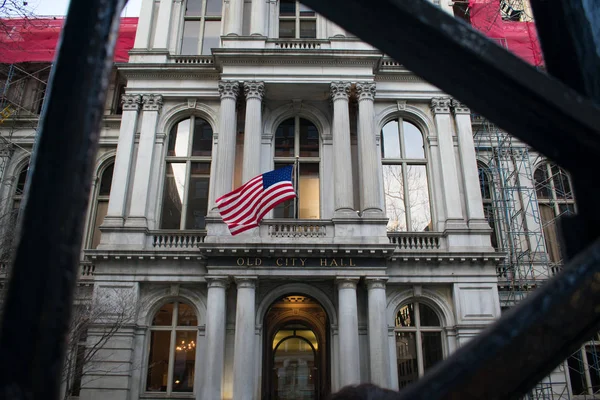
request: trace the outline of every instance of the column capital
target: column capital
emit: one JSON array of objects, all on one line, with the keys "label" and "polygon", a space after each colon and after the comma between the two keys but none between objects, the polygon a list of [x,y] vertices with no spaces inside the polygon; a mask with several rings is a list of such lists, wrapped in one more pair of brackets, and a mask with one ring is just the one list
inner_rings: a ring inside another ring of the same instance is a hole
[{"label": "column capital", "polygon": [[386,283],[389,279],[386,277],[366,277],[365,280],[367,287],[368,290],[377,289],[386,289]]},{"label": "column capital", "polygon": [[123,109],[123,111],[139,111],[140,107],[140,104],[142,104],[142,96],[138,94],[123,94],[121,98],[121,102]]},{"label": "column capital", "polygon": [[376,83],[372,82],[359,82],[356,84],[356,88],[358,96],[358,101],[365,100],[369,100],[373,101],[376,93]]},{"label": "column capital", "polygon": [[205,278],[207,283],[208,288],[222,288],[226,289],[229,283],[229,278],[225,276],[212,276],[210,277],[208,276]]},{"label": "column capital", "polygon": [[244,92],[247,100],[248,99],[254,98],[262,101],[265,93],[265,83],[260,81],[247,81],[243,83],[244,87]]},{"label": "column capital", "polygon": [[257,286],[257,282],[258,280],[256,276],[245,276],[241,277],[234,277],[234,280],[238,289],[241,288],[254,288]]},{"label": "column capital", "polygon": [[358,281],[359,281],[359,277],[337,277],[336,279],[336,283],[338,287],[338,289],[356,289]]},{"label": "column capital", "polygon": [[218,89],[221,99],[230,98],[236,100],[238,96],[239,92],[239,81],[228,81],[222,80],[218,82]]},{"label": "column capital", "polygon": [[332,82],[330,86],[330,94],[333,101],[340,100],[344,100],[348,101],[350,95],[351,83],[349,82],[337,81],[339,82]]},{"label": "column capital", "polygon": [[432,98],[430,106],[431,109],[434,114],[449,114],[450,112],[451,102],[451,98],[449,97],[441,97],[437,98]]},{"label": "column capital", "polygon": [[158,112],[162,109],[163,99],[162,95],[156,94],[146,94],[144,95],[143,96],[143,110],[146,111],[154,111]]},{"label": "column capital", "polygon": [[455,115],[462,114],[466,114],[470,115],[471,112],[468,106],[453,98],[451,102],[452,108]]}]

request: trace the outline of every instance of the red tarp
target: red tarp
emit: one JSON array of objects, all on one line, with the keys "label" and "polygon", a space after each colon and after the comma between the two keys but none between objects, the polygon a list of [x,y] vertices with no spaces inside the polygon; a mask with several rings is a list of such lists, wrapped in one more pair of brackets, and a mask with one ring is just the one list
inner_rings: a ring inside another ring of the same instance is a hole
[{"label": "red tarp", "polygon": [[[0,31],[0,63],[6,64],[24,62],[50,62],[54,60],[55,51],[64,18],[59,18],[4,19],[0,23],[2,27]],[[116,45],[114,62],[127,62],[129,58],[128,52],[133,47],[137,25],[138,18],[122,18]]]},{"label": "red tarp", "polygon": [[473,27],[490,38],[497,40],[499,44],[527,62],[535,66],[539,66],[543,64],[543,60],[542,53],[534,22],[526,22],[506,21],[502,19],[498,1],[491,0],[469,0],[470,20]]}]

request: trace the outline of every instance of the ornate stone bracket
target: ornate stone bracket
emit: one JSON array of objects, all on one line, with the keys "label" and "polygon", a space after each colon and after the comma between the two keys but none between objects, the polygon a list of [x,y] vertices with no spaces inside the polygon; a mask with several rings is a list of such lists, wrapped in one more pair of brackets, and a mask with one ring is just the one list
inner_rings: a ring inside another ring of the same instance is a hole
[{"label": "ornate stone bracket", "polygon": [[337,100],[344,100],[348,101],[349,99],[351,87],[351,82],[346,82],[340,81],[338,82],[332,82],[330,87],[330,91],[331,97],[334,102]]},{"label": "ornate stone bracket", "polygon": [[376,93],[376,84],[372,82],[360,82],[356,84],[356,89],[358,96],[358,101],[365,100],[369,100],[373,101]]},{"label": "ornate stone bracket", "polygon": [[458,114],[469,114],[469,116],[471,112],[468,106],[453,98],[451,104],[455,115]]},{"label": "ornate stone bracket", "polygon": [[145,94],[147,95],[143,95],[143,110],[146,111],[153,111],[160,112],[161,109],[163,104],[163,100],[162,95],[154,94]]},{"label": "ornate stone bracket", "polygon": [[134,95],[123,94],[121,99],[121,103],[124,111],[139,111],[140,105],[142,102],[142,96],[138,94]]},{"label": "ornate stone bracket", "polygon": [[433,98],[430,105],[431,109],[434,114],[449,114],[450,112],[451,103],[452,99],[449,97],[442,97],[438,98]]},{"label": "ornate stone bracket", "polygon": [[218,89],[221,99],[230,98],[236,100],[238,96],[239,92],[239,81],[222,81],[224,80],[218,82]]},{"label": "ornate stone bracket", "polygon": [[244,92],[247,100],[253,98],[257,99],[262,101],[265,93],[265,86],[264,82],[254,81],[248,81],[244,83]]}]

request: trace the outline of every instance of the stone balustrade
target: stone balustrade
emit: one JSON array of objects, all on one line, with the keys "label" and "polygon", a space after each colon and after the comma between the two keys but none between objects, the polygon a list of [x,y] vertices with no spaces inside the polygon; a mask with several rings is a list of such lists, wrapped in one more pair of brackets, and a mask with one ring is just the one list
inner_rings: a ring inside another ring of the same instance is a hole
[{"label": "stone balustrade", "polygon": [[200,243],[203,243],[206,235],[206,231],[181,231],[177,230],[173,231],[167,231],[163,230],[161,231],[154,231],[149,234],[152,241],[151,246],[153,248],[164,250],[173,249],[171,250],[193,249],[197,248]]},{"label": "stone balustrade", "polygon": [[428,251],[437,250],[442,247],[443,234],[439,232],[388,232],[388,237],[391,243],[396,245],[396,251]]},{"label": "stone balustrade", "polygon": [[[328,237],[328,231],[327,226],[332,224],[319,220],[292,220],[278,221],[270,220],[262,224],[266,225],[268,237],[275,238],[321,238]],[[332,229],[329,229],[330,237],[332,233]]]},{"label": "stone balustrade", "polygon": [[169,59],[172,63],[178,64],[199,65],[214,66],[214,60],[212,56],[208,56],[186,55],[176,55],[174,56],[170,56]]}]

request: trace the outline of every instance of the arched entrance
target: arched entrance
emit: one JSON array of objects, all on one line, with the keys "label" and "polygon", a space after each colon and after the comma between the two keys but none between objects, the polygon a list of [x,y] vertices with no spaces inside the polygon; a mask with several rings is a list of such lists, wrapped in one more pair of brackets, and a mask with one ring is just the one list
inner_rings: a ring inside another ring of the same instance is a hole
[{"label": "arched entrance", "polygon": [[311,297],[303,295],[287,295],[272,304],[264,318],[265,335],[263,337],[263,379],[262,388],[263,398],[267,400],[323,400],[330,392],[330,369],[327,314],[321,305]]}]

